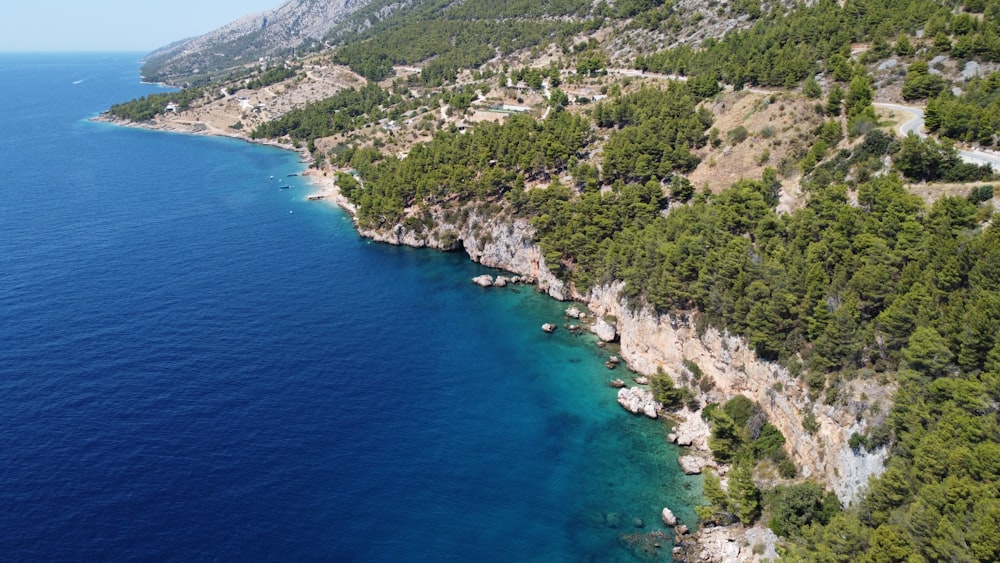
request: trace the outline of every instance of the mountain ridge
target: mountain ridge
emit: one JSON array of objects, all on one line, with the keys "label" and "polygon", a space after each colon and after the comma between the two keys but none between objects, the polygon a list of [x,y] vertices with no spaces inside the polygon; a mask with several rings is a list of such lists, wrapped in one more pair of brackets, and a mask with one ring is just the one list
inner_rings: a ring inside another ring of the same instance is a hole
[{"label": "mountain ridge", "polygon": [[143,78],[148,81],[175,83],[189,81],[199,75],[210,77],[240,64],[251,63],[262,57],[280,56],[296,49],[315,50],[323,45],[322,38],[340,21],[355,10],[366,5],[371,0],[288,0],[275,8],[244,16],[226,25],[203,35],[175,42],[151,52],[145,59],[142,71]]}]

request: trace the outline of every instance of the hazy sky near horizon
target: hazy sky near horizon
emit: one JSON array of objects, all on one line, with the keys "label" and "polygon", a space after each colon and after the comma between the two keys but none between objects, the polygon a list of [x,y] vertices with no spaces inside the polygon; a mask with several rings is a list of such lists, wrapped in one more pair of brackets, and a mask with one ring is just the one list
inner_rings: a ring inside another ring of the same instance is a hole
[{"label": "hazy sky near horizon", "polygon": [[154,2],[138,0],[6,0],[0,3],[0,52],[19,51],[150,51],[177,40],[206,33],[245,15],[261,12],[281,5],[284,0],[174,0]]}]

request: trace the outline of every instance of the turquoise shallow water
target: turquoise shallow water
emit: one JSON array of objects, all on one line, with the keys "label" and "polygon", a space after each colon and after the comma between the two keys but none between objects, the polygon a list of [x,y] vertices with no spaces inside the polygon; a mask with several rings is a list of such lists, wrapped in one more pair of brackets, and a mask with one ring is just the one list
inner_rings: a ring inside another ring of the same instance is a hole
[{"label": "turquoise shallow water", "polygon": [[[540,333],[542,322],[562,322],[563,305],[525,288],[482,290],[468,281],[485,270],[462,255],[384,246],[358,238],[341,211],[306,201],[297,155],[229,140],[130,130],[85,120],[112,103],[157,90],[137,83],[137,55],[0,55],[0,178],[0,443],[5,456],[0,475],[0,549],[9,559],[212,559],[382,561],[641,561],[622,536],[662,530],[658,511],[669,505],[691,526],[701,481],[679,474],[664,424],[626,415],[615,403],[603,352],[586,336]],[[295,186],[279,191],[272,175]]]}]

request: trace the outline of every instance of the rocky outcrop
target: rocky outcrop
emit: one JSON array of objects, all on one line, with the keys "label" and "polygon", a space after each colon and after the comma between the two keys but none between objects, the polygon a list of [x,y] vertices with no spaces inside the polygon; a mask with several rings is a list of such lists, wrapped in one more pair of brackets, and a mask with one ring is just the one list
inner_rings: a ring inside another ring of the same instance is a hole
[{"label": "rocky outcrop", "polygon": [[704,452],[708,451],[707,439],[710,433],[710,429],[707,422],[700,416],[700,412],[693,412],[685,409],[675,414],[678,420],[674,426],[672,431],[668,436],[668,440],[682,447],[691,447],[697,450]]},{"label": "rocky outcrop", "polygon": [[778,538],[770,529],[762,527],[747,528],[737,525],[728,527],[713,527],[701,529],[695,535],[680,543],[674,557],[685,561],[715,563],[758,563],[778,560],[776,546]]},{"label": "rocky outcrop", "polygon": [[636,387],[619,389],[617,396],[618,403],[625,409],[634,414],[643,414],[648,417],[654,419],[658,417],[655,401],[653,395],[650,391]]},{"label": "rocky outcrop", "polygon": [[494,282],[492,276],[485,274],[472,278],[472,282],[484,288],[493,286]]},{"label": "rocky outcrop", "polygon": [[714,467],[714,465],[708,460],[702,457],[696,456],[680,456],[678,459],[678,463],[684,473],[688,475],[700,474],[705,467]]}]

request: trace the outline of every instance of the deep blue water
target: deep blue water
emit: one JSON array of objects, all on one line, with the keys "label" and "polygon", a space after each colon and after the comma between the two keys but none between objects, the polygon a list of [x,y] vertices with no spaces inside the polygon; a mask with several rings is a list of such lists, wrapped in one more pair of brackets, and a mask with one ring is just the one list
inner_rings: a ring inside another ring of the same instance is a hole
[{"label": "deep blue water", "polygon": [[[230,140],[142,131],[89,122],[88,118],[117,102],[158,90],[138,82],[138,55],[0,55],[0,343],[0,553],[5,560],[170,559],[390,561],[626,561],[637,560],[621,536],[660,530],[659,510],[670,505],[690,526],[700,481],[678,474],[675,449],[664,442],[665,424],[628,416],[616,405],[602,351],[587,337],[540,333],[541,322],[562,322],[563,305],[526,289],[482,290],[468,281],[485,270],[462,255],[388,247],[360,239],[340,210],[306,200],[297,155]],[[287,179],[296,187],[279,191],[270,176]]]}]

